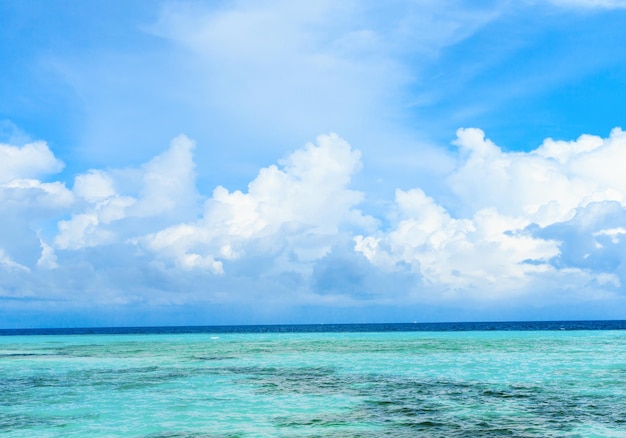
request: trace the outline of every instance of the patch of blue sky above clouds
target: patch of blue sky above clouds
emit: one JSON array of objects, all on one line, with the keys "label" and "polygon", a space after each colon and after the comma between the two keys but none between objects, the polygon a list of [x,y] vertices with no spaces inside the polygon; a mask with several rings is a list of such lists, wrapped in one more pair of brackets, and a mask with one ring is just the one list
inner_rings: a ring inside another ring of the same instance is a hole
[{"label": "patch of blue sky above clouds", "polygon": [[626,2],[605,0],[449,1],[246,1],[0,1],[0,327],[42,326],[518,319],[625,318],[626,278],[623,247],[626,240],[626,137],[621,103],[626,101]]}]

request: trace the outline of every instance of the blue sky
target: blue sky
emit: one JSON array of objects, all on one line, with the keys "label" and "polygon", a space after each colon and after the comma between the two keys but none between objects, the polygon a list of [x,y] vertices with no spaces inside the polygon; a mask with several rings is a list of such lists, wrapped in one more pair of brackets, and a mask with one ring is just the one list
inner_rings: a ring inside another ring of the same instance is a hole
[{"label": "blue sky", "polygon": [[431,1],[166,1],[0,1],[0,327],[119,325],[569,319],[621,319],[626,317],[626,139],[623,107],[626,95],[626,2],[617,0]]}]

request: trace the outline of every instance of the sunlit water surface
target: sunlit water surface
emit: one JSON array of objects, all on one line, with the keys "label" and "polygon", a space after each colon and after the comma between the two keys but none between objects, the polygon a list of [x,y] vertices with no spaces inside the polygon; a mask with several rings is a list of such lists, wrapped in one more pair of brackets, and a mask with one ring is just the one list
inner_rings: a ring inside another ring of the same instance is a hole
[{"label": "sunlit water surface", "polygon": [[12,437],[124,436],[141,437],[217,437],[296,436],[335,437],[421,436],[626,437],[626,331],[476,331],[454,332],[286,333],[113,334],[25,336],[0,336],[0,435]]}]

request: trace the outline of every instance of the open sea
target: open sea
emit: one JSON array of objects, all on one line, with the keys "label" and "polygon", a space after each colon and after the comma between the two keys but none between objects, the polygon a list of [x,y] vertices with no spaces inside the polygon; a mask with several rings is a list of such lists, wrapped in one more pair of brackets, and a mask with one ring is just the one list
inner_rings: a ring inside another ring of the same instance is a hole
[{"label": "open sea", "polygon": [[321,325],[0,330],[0,437],[85,437],[94,436],[165,437],[562,437],[626,437],[626,321],[569,322]]}]

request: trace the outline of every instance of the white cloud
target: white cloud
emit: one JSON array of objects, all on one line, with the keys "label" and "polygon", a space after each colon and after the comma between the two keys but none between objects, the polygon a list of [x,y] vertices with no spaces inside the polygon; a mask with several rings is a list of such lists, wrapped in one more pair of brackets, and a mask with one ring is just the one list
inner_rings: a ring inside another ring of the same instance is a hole
[{"label": "white cloud", "polygon": [[38,210],[64,209],[71,205],[74,200],[72,193],[66,187],[64,183],[58,182],[54,182],[44,183],[35,179],[14,179],[6,183],[0,185],[0,200],[2,203],[0,210],[13,209],[29,209],[31,214],[33,214],[33,209]]},{"label": "white cloud", "polygon": [[[394,201],[375,200],[385,208],[377,211],[378,221],[358,210],[366,194],[351,187],[362,165],[361,153],[335,134],[320,136],[314,144],[307,144],[273,165],[262,168],[245,190],[231,190],[219,185],[203,204],[195,186],[194,142],[178,136],[166,151],[139,167],[122,169],[94,169],[76,176],[71,192],[61,182],[40,182],[27,172],[13,172],[20,177],[2,183],[2,225],[11,232],[0,236],[0,263],[16,282],[37,274],[58,288],[55,296],[64,297],[68,282],[56,276],[77,275],[76,284],[98,296],[99,303],[111,299],[118,303],[155,302],[185,303],[194,301],[237,302],[252,285],[260,286],[252,299],[263,302],[263,294],[280,286],[280,299],[295,303],[350,306],[363,302],[379,304],[461,302],[471,298],[485,303],[506,300],[530,300],[535,303],[613,299],[626,280],[622,262],[625,245],[626,186],[619,163],[626,162],[626,134],[617,128],[606,138],[585,135],[572,142],[548,140],[531,152],[505,152],[476,128],[458,131],[458,165],[446,180],[457,199],[438,199],[419,188],[396,190]],[[28,294],[46,294],[35,276],[29,280]],[[57,223],[57,235],[50,239],[50,223]],[[128,296],[124,290],[129,281],[137,291]],[[180,288],[189,288],[185,294],[173,296]],[[205,290],[193,283],[201,277]],[[29,218],[36,227],[21,219]]]},{"label": "white cloud", "polygon": [[[76,176],[72,192],[83,201],[83,209],[73,213],[69,220],[63,220],[58,223],[59,232],[54,241],[55,246],[61,249],[76,249],[114,242],[133,236],[134,229],[127,230],[122,226],[113,224],[128,218],[145,218],[144,227],[150,218],[164,218],[168,222],[194,213],[197,200],[193,155],[194,142],[182,135],[172,140],[170,148],[137,169],[127,169],[107,172],[100,170],[95,170]],[[118,193],[118,185],[134,195]]]},{"label": "white cloud", "polygon": [[[536,279],[560,273],[593,280],[602,286],[617,287],[620,283],[614,274],[587,263],[587,271],[566,266],[557,267],[552,264],[553,259],[567,260],[570,240],[581,237],[544,232],[542,236],[529,230],[530,226],[546,227],[570,221],[582,210],[589,206],[614,201],[626,208],[626,185],[622,163],[626,163],[626,133],[616,128],[607,139],[586,135],[573,142],[547,140],[538,149],[528,152],[504,152],[478,129],[460,129],[455,144],[459,147],[461,160],[457,169],[447,180],[459,199],[459,219],[453,218],[447,210],[419,189],[397,192],[390,228],[367,236],[355,236],[355,248],[376,265],[391,271],[403,263],[411,265],[433,287],[441,286],[461,290],[475,290],[488,297],[493,292],[516,293],[538,283]],[[622,227],[582,230],[577,231],[592,236],[607,236],[615,243],[619,243]],[[587,216],[602,217],[604,209],[595,208],[588,211]]]},{"label": "white cloud", "polygon": [[240,258],[248,251],[259,251],[275,256],[286,248],[302,260],[311,260],[322,256],[329,251],[336,235],[346,226],[372,226],[372,220],[362,216],[354,207],[362,198],[362,194],[347,188],[352,175],[361,167],[360,154],[335,134],[319,137],[317,145],[309,144],[302,149],[296,151],[280,162],[281,168],[274,165],[261,169],[256,178],[249,184],[247,194],[240,191],[230,192],[222,187],[216,188],[211,199],[207,201],[204,217],[197,222],[174,226],[150,235],[142,240],[146,247],[186,268],[210,266],[215,273],[223,272],[218,259],[228,260]]},{"label": "white cloud", "polygon": [[88,214],[74,214],[70,220],[64,221],[60,221],[58,225],[59,232],[54,242],[57,247],[61,249],[77,249],[89,246],[93,246],[107,242],[112,242],[115,236],[109,231],[103,230],[98,227],[99,224],[98,215],[94,213]]},{"label": "white cloud", "polygon": [[54,269],[58,267],[57,258],[53,248],[45,242],[40,240],[41,250],[41,255],[37,262],[37,266],[44,269]]},{"label": "white cloud", "polygon": [[397,221],[388,232],[367,236],[355,236],[355,249],[365,255],[371,262],[388,270],[395,270],[399,263],[410,264],[415,271],[422,275],[426,284],[431,287],[445,287],[457,290],[478,289],[480,294],[488,295],[513,289],[523,289],[532,274],[552,270],[545,262],[560,253],[557,242],[532,237],[527,233],[518,232],[529,223],[524,219],[502,216],[494,209],[479,210],[469,219],[452,219],[446,210],[417,188],[407,192],[397,191],[396,196]]},{"label": "white cloud", "polygon": [[56,173],[63,169],[64,164],[54,156],[45,142],[35,142],[19,146],[0,144],[0,211],[18,208],[23,209],[28,207],[33,215],[32,209],[46,210],[66,207],[72,203],[73,199],[72,195],[62,182],[42,182],[39,177]]},{"label": "white cloud", "polygon": [[[43,182],[38,178],[58,172],[63,168],[63,163],[55,157],[44,142],[32,142],[19,146],[0,144],[0,248],[2,248],[2,265],[28,272],[40,256],[41,252],[40,240],[36,233],[50,220],[63,214],[74,202],[74,196],[61,181]],[[18,129],[13,126],[9,126],[13,132]]]},{"label": "white cloud", "polygon": [[54,157],[53,153],[49,149],[46,143],[41,141],[26,144],[20,147],[0,143],[0,183],[7,183],[15,179],[34,178],[59,172],[64,166],[62,162]]},{"label": "white cloud", "polygon": [[146,217],[164,214],[178,215],[177,209],[189,208],[198,201],[195,184],[196,180],[195,166],[193,158],[195,143],[184,135],[180,135],[171,141],[169,149],[151,160],[140,169],[142,183],[137,203],[130,209],[129,214],[140,217]]},{"label": "white cloud", "polygon": [[621,164],[626,158],[626,134],[618,128],[613,131],[608,139],[583,134],[577,141],[567,142],[548,139],[537,149],[528,153],[503,151],[485,137],[480,129],[461,129],[455,142],[464,158],[459,167],[449,178],[450,186],[461,199],[465,209],[471,212],[484,208],[496,208],[500,213],[516,217],[521,217],[543,226],[573,218],[576,208],[585,206],[591,202],[614,200],[624,204],[626,200],[626,181],[622,176]]},{"label": "white cloud", "polygon": [[105,172],[97,170],[92,170],[87,173],[76,176],[74,183],[73,192],[79,197],[90,203],[96,203],[99,201],[103,201],[116,195],[113,178]]}]

